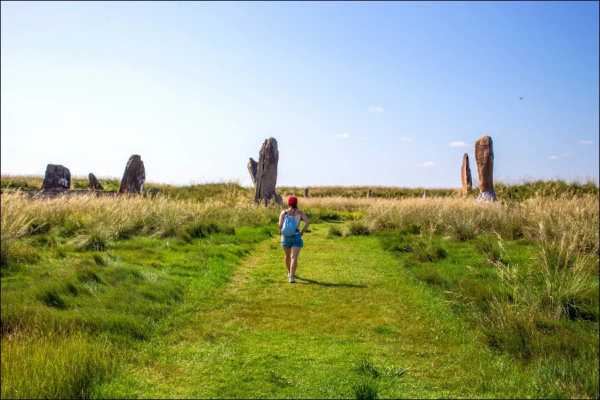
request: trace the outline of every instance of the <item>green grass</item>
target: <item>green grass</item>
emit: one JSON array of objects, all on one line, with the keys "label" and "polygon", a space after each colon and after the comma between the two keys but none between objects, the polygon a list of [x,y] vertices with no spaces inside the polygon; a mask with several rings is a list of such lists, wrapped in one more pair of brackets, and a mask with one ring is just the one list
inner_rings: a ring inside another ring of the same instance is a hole
[{"label": "green grass", "polygon": [[235,273],[231,282],[212,297],[203,297],[199,291],[189,300],[197,306],[188,319],[166,324],[163,330],[142,346],[136,358],[121,369],[116,378],[97,387],[94,395],[100,397],[307,397],[316,398],[463,397],[519,397],[536,395],[536,380],[508,354],[498,353],[486,347],[483,335],[472,329],[444,298],[412,277],[410,271],[401,267],[396,257],[380,247],[378,238],[371,236],[328,237],[329,226],[316,224],[310,234],[305,235],[305,247],[301,254],[296,285],[288,284],[277,238],[262,243]]},{"label": "green grass", "polygon": [[236,231],[219,232],[216,227],[195,225],[186,240],[175,237],[165,238],[138,236],[126,240],[106,241],[100,250],[95,246],[81,246],[54,231],[24,239],[19,244],[36,248],[37,259],[15,259],[2,269],[2,398],[23,397],[89,397],[92,387],[103,379],[108,379],[118,366],[136,354],[136,348],[152,338],[167,318],[173,325],[193,312],[195,305],[186,301],[190,294],[197,298],[196,292],[208,297],[227,282],[235,266],[260,241],[270,236],[271,232],[262,228],[240,228]]},{"label": "green grass", "polygon": [[[297,284],[287,283],[282,253],[273,225],[263,226],[277,211],[250,208],[240,217],[217,208],[207,210],[205,217],[168,221],[178,210],[176,206],[155,212],[156,223],[140,214],[137,223],[117,228],[94,223],[88,211],[76,213],[65,207],[58,216],[46,210],[46,216],[9,227],[12,219],[6,218],[6,231],[12,235],[1,265],[2,398],[25,397],[242,397],[379,398],[402,397],[598,397],[598,259],[592,246],[577,244],[579,236],[556,238],[556,228],[538,241],[474,229],[477,224],[452,221],[452,229],[434,229],[416,219],[401,222],[402,231],[373,230],[361,220],[359,213],[325,207],[310,209],[313,223],[300,256]],[[110,204],[83,203],[97,212]],[[36,203],[22,203],[15,206],[42,207]],[[253,222],[254,227],[240,226],[240,221]],[[149,229],[152,222],[164,228]]]},{"label": "green grass", "polygon": [[[590,273],[593,266],[588,265],[587,276],[575,287],[567,285],[577,277],[577,271],[567,269],[564,258],[547,260],[539,255],[555,248],[556,244],[533,243],[522,240],[502,241],[497,235],[482,235],[470,241],[458,240],[448,237],[435,236],[425,239],[420,235],[401,233],[389,233],[378,235],[383,248],[396,255],[406,271],[429,287],[437,295],[449,300],[455,313],[469,322],[471,330],[482,333],[484,343],[496,353],[508,355],[530,373],[535,382],[533,395],[544,397],[597,397],[598,393],[598,320],[598,276]],[[418,257],[418,244],[426,240],[433,246],[443,246],[448,256],[436,260]],[[563,272],[555,278],[551,276],[545,277],[540,264],[545,261]],[[553,285],[560,285],[578,295],[554,298],[562,292]],[[573,263],[590,259],[585,255],[570,259]],[[556,313],[556,303],[563,312]],[[502,279],[505,275],[510,277],[509,282]],[[569,313],[570,308],[577,310]]]}]

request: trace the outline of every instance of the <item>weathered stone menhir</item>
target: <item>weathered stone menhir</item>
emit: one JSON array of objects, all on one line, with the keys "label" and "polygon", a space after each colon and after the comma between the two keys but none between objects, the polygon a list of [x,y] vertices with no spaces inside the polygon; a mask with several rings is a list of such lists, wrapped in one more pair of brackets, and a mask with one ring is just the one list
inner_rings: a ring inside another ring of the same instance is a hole
[{"label": "weathered stone menhir", "polygon": [[471,192],[472,188],[472,179],[470,167],[469,162],[469,158],[467,153],[463,154],[463,159],[461,169],[461,179],[462,189],[461,191],[463,195],[467,195]]},{"label": "weathered stone menhir", "polygon": [[475,144],[475,154],[478,172],[480,195],[479,193],[478,200],[487,201],[496,201],[496,195],[493,184],[493,164],[494,160],[493,143],[491,136],[483,136],[477,140]]},{"label": "weathered stone menhir", "polygon": [[71,175],[69,169],[61,165],[48,164],[46,168],[45,175],[42,186],[42,190],[45,192],[57,192],[66,191],[70,189],[71,179]]},{"label": "weathered stone menhir", "polygon": [[271,200],[280,205],[283,204],[281,196],[276,192],[277,170],[279,156],[277,143],[276,139],[271,137],[265,140],[262,145],[259,155],[259,161],[257,162],[250,158],[247,166],[253,182],[255,186],[255,202],[268,205]]},{"label": "weathered stone menhir", "polygon": [[105,189],[103,187],[101,184],[98,179],[97,179],[93,173],[89,173],[88,176],[88,188],[91,190],[97,190],[101,191]]},{"label": "weathered stone menhir", "polygon": [[145,181],[145,170],[143,162],[139,155],[132,155],[128,161],[120,184],[119,193],[141,193],[143,189],[143,185]]}]

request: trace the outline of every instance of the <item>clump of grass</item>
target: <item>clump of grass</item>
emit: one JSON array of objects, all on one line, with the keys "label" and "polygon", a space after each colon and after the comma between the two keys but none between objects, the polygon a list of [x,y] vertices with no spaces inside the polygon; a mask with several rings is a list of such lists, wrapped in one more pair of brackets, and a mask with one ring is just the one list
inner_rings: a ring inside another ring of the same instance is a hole
[{"label": "clump of grass", "polygon": [[358,236],[369,235],[371,232],[367,225],[363,223],[356,221],[352,221],[354,222],[351,222],[348,228],[348,235]]},{"label": "clump of grass", "polygon": [[356,368],[357,372],[362,375],[369,376],[373,378],[375,378],[379,377],[380,373],[379,372],[372,362],[367,358],[363,358],[361,359],[360,359]]},{"label": "clump of grass", "polygon": [[440,245],[435,242],[429,237],[429,240],[419,239],[413,241],[412,247],[412,251],[413,257],[417,260],[421,262],[433,262],[438,261],[447,257],[447,251]]},{"label": "clump of grass", "polygon": [[1,222],[0,229],[0,268],[9,264],[11,247],[20,238],[26,236],[29,232],[29,226],[32,222],[32,218],[23,212],[26,204],[19,202],[12,202],[6,198],[11,196],[4,195],[0,203],[1,209],[0,218]]},{"label": "clump of grass", "polygon": [[499,262],[504,263],[503,256],[506,253],[503,247],[502,240],[499,236],[495,237],[488,235],[480,235],[475,242],[475,248],[481,253],[486,256],[487,260],[491,263],[494,264]]},{"label": "clump of grass", "polygon": [[356,400],[370,400],[379,398],[378,393],[377,387],[375,383],[371,381],[363,381],[354,386],[353,389]]},{"label": "clump of grass", "polygon": [[106,261],[102,255],[100,254],[95,253],[94,255],[93,253],[93,259],[96,265],[101,266],[105,266],[107,265]]},{"label": "clump of grass", "polygon": [[41,290],[38,295],[38,299],[44,304],[49,307],[60,309],[64,309],[68,306],[56,287],[49,287]]},{"label": "clump of grass", "polygon": [[6,258],[5,262],[8,264],[9,262],[14,265],[21,264],[33,264],[39,261],[40,257],[39,253],[34,246],[24,242],[20,241],[16,241],[11,243],[9,251],[7,251]]},{"label": "clump of grass", "polygon": [[2,381],[1,390],[2,398],[86,398],[91,396],[91,391],[94,384],[109,376],[116,362],[114,353],[110,351],[110,345],[105,341],[99,339],[91,340],[84,335],[78,334],[66,336],[50,334],[42,336],[28,336],[20,335],[8,337],[2,337],[2,346],[1,369]]},{"label": "clump of grass", "polygon": [[577,316],[580,308],[579,299],[583,299],[592,291],[597,292],[597,280],[593,279],[598,272],[598,258],[582,252],[579,246],[579,235],[575,232],[565,232],[558,240],[547,236],[543,224],[540,224],[540,251],[537,264],[541,280],[540,305],[556,318]]},{"label": "clump of grass", "polygon": [[444,288],[448,288],[451,286],[448,280],[438,271],[436,267],[425,265],[419,267],[415,269],[415,274],[417,278],[425,282],[430,285],[439,287]]},{"label": "clump of grass", "polygon": [[332,238],[335,237],[341,237],[343,234],[341,230],[337,227],[335,226],[331,226],[328,231],[328,237]]},{"label": "clump of grass", "polygon": [[462,220],[452,225],[452,233],[455,239],[459,241],[466,241],[471,240],[475,238],[477,234],[477,228],[474,223],[470,220]]}]

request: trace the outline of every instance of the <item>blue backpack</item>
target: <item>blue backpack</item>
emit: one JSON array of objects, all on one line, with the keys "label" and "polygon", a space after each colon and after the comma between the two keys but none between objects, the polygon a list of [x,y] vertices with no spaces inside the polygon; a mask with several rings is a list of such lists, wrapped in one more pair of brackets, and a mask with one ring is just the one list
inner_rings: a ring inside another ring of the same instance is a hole
[{"label": "blue backpack", "polygon": [[286,213],[284,217],[284,219],[281,231],[282,235],[287,237],[295,235],[297,231],[298,225],[298,221],[293,216],[289,215]]}]

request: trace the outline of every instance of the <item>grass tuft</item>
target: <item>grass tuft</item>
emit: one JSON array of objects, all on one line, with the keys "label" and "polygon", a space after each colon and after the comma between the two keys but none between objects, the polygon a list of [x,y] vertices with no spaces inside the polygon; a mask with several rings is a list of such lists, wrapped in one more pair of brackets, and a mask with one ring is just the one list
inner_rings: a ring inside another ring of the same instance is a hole
[{"label": "grass tuft", "polygon": [[357,400],[371,400],[379,398],[378,393],[377,387],[375,383],[370,381],[365,381],[359,383],[353,387],[354,395]]}]

